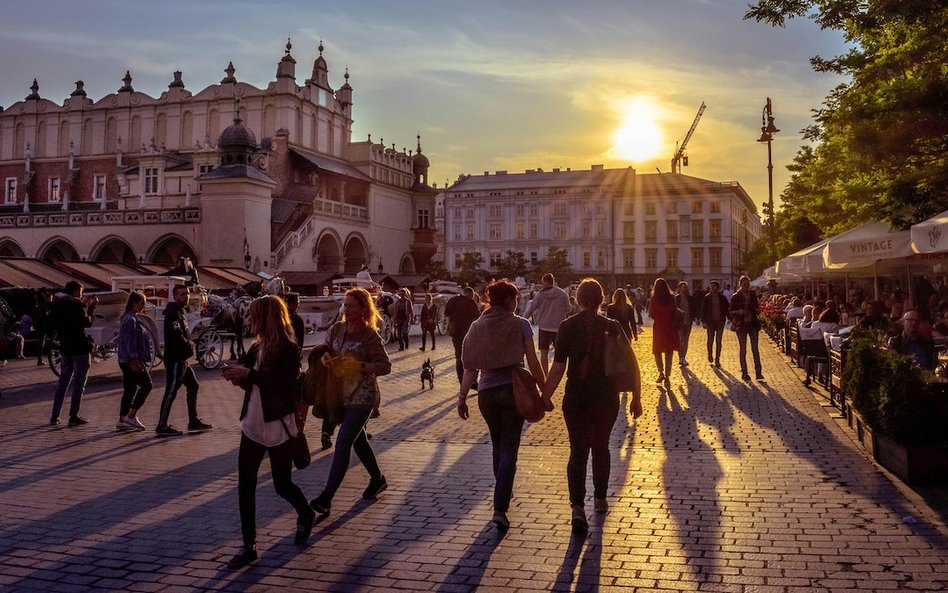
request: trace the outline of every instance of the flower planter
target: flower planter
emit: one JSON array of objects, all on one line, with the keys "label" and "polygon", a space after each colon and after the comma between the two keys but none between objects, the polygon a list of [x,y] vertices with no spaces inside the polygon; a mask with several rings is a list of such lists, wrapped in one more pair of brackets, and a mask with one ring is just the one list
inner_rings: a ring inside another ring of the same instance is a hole
[{"label": "flower planter", "polygon": [[902,480],[909,483],[942,482],[948,480],[948,449],[935,445],[913,445],[907,446],[899,444],[886,437],[876,434],[874,438],[874,457],[880,464]]},{"label": "flower planter", "polygon": [[855,428],[858,440],[874,459],[876,458],[875,449],[876,442],[873,433],[867,424],[858,415],[854,413],[855,419]]}]

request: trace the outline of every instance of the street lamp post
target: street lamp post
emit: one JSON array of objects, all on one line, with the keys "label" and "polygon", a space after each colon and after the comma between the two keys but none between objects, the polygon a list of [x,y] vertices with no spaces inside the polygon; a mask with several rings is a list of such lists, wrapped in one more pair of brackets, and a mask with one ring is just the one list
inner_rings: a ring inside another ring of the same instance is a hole
[{"label": "street lamp post", "polygon": [[768,210],[767,214],[768,218],[768,228],[769,252],[771,262],[776,261],[773,191],[773,177],[772,146],[773,134],[779,132],[774,123],[771,99],[768,97],[762,112],[762,118],[761,135],[757,142],[766,142],[768,150]]}]

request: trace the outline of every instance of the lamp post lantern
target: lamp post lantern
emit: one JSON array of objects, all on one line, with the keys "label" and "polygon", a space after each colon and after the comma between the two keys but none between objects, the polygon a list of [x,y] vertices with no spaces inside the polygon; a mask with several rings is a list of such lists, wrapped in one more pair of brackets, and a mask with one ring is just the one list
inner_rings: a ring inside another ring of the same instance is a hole
[{"label": "lamp post lantern", "polygon": [[771,262],[776,261],[775,234],[774,219],[773,186],[772,140],[774,134],[781,131],[775,127],[772,109],[772,103],[769,96],[762,111],[762,118],[761,135],[757,142],[767,143],[768,155],[768,201],[767,205],[768,229],[768,243]]}]

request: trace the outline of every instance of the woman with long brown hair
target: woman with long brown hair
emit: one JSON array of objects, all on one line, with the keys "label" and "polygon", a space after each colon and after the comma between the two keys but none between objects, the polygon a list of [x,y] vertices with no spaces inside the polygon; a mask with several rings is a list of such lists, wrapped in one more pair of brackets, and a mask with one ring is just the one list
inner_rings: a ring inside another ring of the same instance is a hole
[{"label": "woman with long brown hair", "polygon": [[310,501],[310,506],[317,514],[324,516],[330,513],[332,499],[346,475],[353,449],[367,471],[371,480],[362,495],[366,499],[374,499],[388,486],[366,434],[365,427],[373,410],[379,406],[380,398],[377,377],[391,373],[391,364],[378,330],[381,317],[370,294],[364,288],[354,288],[347,291],[344,298],[342,320],[334,324],[327,332],[326,343],[331,350],[324,355],[324,363],[332,356],[348,355],[358,360],[360,375],[357,386],[346,398],[332,463],[325,487],[318,497]]},{"label": "woman with long brown hair", "polygon": [[296,544],[306,543],[316,514],[310,508],[302,491],[292,480],[292,452],[288,441],[299,433],[295,417],[298,406],[296,386],[300,371],[300,355],[286,306],[280,297],[268,295],[252,301],[249,309],[250,325],[255,342],[238,365],[224,367],[223,377],[244,389],[244,399],[241,414],[241,437],[238,455],[238,491],[243,549],[228,562],[230,567],[241,567],[256,560],[255,494],[259,469],[264,456],[269,454],[274,490],[292,505],[298,514],[295,536]]},{"label": "woman with long brown hair", "polygon": [[653,336],[652,349],[659,374],[656,383],[669,382],[673,355],[680,348],[680,341],[676,316],[677,309],[675,300],[665,279],[660,277],[656,279],[653,285],[648,306],[649,315],[653,321]]},{"label": "woman with long brown hair", "polygon": [[146,302],[145,295],[139,291],[133,291],[129,293],[120,326],[118,344],[118,359],[123,379],[123,394],[121,399],[119,419],[116,425],[118,429],[146,430],[144,424],[137,418],[137,414],[152,389],[152,381],[145,363],[151,361],[151,351],[154,346],[151,342],[150,335],[145,329],[141,316]]}]

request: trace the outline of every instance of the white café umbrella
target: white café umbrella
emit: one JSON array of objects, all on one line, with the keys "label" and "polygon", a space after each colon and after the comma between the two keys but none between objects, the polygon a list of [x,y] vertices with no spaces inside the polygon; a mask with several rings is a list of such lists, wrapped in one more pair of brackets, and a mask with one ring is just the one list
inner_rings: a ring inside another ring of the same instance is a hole
[{"label": "white caf\u00e9 umbrella", "polygon": [[775,266],[775,272],[781,276],[787,274],[795,276],[805,276],[809,274],[815,274],[823,271],[822,268],[821,253],[823,248],[830,239],[824,239],[785,257],[778,261]]},{"label": "white caf\u00e9 umbrella", "polygon": [[915,253],[935,253],[948,251],[948,210],[931,218],[912,226],[910,231],[912,246]]},{"label": "white caf\u00e9 umbrella", "polygon": [[823,248],[822,253],[824,267],[828,270],[840,270],[870,266],[879,261],[900,258],[912,255],[910,231],[891,231],[886,223],[878,222],[869,222],[831,238]]}]

